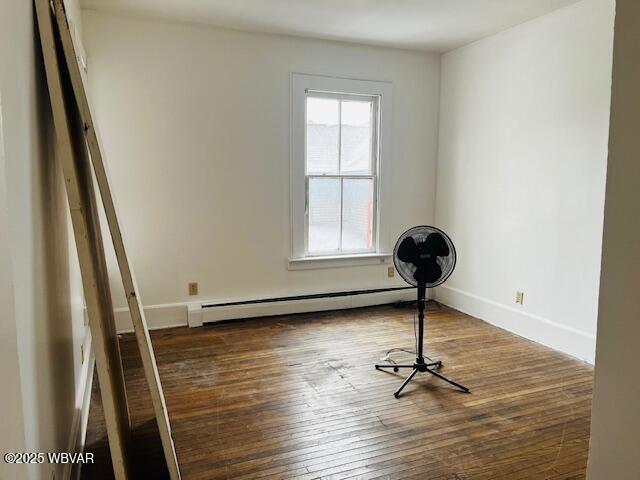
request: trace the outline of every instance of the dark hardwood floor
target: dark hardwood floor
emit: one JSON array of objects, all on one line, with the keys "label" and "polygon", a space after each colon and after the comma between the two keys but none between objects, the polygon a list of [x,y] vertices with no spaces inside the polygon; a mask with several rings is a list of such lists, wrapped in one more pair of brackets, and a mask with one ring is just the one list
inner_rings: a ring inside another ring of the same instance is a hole
[{"label": "dark hardwood floor", "polygon": [[[593,369],[586,364],[445,307],[429,303],[426,331],[426,355],[444,362],[442,373],[470,387],[472,394],[465,394],[427,374],[418,375],[398,400],[392,394],[407,372],[384,373],[372,367],[390,347],[414,348],[413,308],[383,307],[221,323],[196,329],[178,328],[151,333],[166,397],[183,479],[201,479],[414,479],[418,480],[507,479],[584,479],[588,449]],[[135,341],[132,335],[124,335],[121,340],[133,427],[134,479],[162,478],[166,475],[158,435]],[[83,479],[112,478],[99,392],[94,381],[86,450],[96,453],[96,464],[83,467]],[[395,354],[394,360],[411,360],[411,355]]]}]

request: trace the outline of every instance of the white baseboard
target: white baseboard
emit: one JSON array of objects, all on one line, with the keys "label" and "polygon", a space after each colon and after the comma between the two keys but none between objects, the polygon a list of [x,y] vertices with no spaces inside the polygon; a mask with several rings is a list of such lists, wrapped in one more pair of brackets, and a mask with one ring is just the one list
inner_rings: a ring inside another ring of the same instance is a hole
[{"label": "white baseboard", "polygon": [[[175,303],[173,304],[165,304],[145,306],[144,311],[149,330],[168,328],[188,325],[187,318],[187,303]],[[115,310],[115,317],[116,329],[118,333],[126,333],[133,332],[133,326],[128,308],[119,308]]]},{"label": "white baseboard", "polygon": [[[322,298],[312,298],[269,302],[265,303],[250,303],[238,305],[220,305],[228,303],[265,300],[264,298],[258,299],[242,299],[228,300],[205,303],[193,303],[189,305],[188,314],[188,323],[191,328],[201,326],[205,323],[226,320],[304,313],[355,308],[393,303],[397,301],[414,300],[416,294],[414,289],[398,290]],[[204,309],[202,305],[208,305]]]},{"label": "white baseboard", "polygon": [[[76,407],[73,418],[66,452],[80,453],[84,451],[88,422],[94,369],[95,365],[95,358],[92,345],[90,332],[87,328],[87,335],[84,341],[85,362],[82,369],[80,379],[76,400]],[[67,480],[71,480],[71,476],[73,472],[73,463],[68,463],[64,465],[63,478]],[[80,464],[76,469],[77,477],[79,478],[79,470]]]},{"label": "white baseboard", "polygon": [[443,286],[436,289],[435,298],[439,302],[516,334],[559,351],[563,352],[592,364],[595,360],[595,348],[596,336],[527,312],[522,311],[464,291],[448,286]]},{"label": "white baseboard", "polygon": [[[415,300],[415,289],[388,291],[337,297],[297,300],[206,308],[202,308],[203,305],[212,305],[243,301],[253,301],[264,300],[264,298],[220,299],[209,301],[152,305],[143,307],[149,330],[178,327],[182,326],[199,327],[204,323],[225,320],[289,314],[354,308],[392,303],[398,301]],[[118,333],[127,333],[134,332],[128,308],[117,308],[115,312],[116,329]]]}]

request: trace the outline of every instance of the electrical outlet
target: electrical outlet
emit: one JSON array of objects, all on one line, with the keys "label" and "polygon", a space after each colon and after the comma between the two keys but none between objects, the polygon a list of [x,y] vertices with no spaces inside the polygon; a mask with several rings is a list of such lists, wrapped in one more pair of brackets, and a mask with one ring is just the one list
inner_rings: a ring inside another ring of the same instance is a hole
[{"label": "electrical outlet", "polygon": [[188,291],[190,296],[198,295],[198,283],[196,282],[190,282],[188,285]]},{"label": "electrical outlet", "polygon": [[388,277],[391,278],[395,276],[395,270],[393,266],[389,266],[388,269]]},{"label": "electrical outlet", "polygon": [[515,302],[522,305],[523,303],[524,296],[524,292],[518,291],[516,293],[516,298]]}]

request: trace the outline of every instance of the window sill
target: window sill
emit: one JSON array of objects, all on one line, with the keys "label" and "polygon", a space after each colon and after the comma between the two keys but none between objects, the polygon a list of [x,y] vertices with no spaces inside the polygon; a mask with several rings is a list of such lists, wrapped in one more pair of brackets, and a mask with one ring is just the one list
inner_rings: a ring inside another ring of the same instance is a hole
[{"label": "window sill", "polygon": [[366,254],[343,255],[335,256],[324,256],[297,258],[290,258],[288,261],[288,270],[307,270],[331,268],[354,267],[358,266],[377,265],[390,264],[392,255],[387,253],[370,253]]}]

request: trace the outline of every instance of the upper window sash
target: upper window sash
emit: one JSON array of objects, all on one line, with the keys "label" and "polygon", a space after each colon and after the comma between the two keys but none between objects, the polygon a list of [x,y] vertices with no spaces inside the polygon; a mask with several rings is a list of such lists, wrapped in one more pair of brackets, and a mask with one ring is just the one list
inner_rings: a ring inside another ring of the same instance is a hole
[{"label": "upper window sash", "polygon": [[[377,175],[380,150],[379,141],[380,109],[380,95],[362,94],[323,91],[306,89],[304,103],[304,167],[305,175],[352,175],[373,176]],[[308,148],[308,129],[310,125],[307,111],[309,99],[323,99],[336,101],[338,106],[336,124],[338,131],[336,146],[337,162],[336,168],[325,171],[309,169]],[[346,124],[343,123],[343,117],[344,102],[354,102],[369,103],[371,107],[369,122],[371,131],[369,141],[369,160],[367,169],[357,170],[342,170],[343,142],[343,129]]]}]

